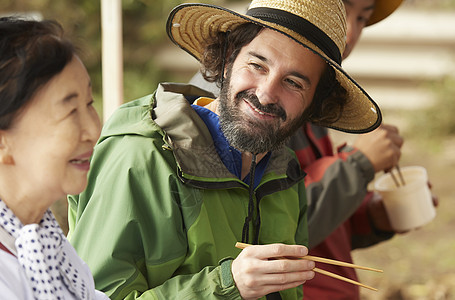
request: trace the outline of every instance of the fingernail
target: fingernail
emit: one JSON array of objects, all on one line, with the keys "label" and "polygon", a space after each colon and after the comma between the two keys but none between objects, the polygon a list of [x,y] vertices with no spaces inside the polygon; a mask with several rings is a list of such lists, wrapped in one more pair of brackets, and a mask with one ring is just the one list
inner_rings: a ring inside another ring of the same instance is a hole
[{"label": "fingernail", "polygon": [[310,260],[308,265],[310,269],[314,269],[315,267],[315,262],[311,261]]},{"label": "fingernail", "polygon": [[312,271],[311,270],[310,277],[309,279],[313,279],[315,275],[315,273],[316,272]]}]

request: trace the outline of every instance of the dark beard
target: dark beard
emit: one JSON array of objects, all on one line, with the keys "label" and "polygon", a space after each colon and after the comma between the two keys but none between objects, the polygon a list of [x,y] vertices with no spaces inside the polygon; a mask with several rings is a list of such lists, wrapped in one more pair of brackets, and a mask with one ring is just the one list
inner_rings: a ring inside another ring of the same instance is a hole
[{"label": "dark beard", "polygon": [[[280,128],[281,123],[286,121],[287,117],[283,108],[276,104],[262,105],[255,94],[250,91],[243,91],[237,94],[233,100],[230,91],[231,68],[229,68],[220,94],[219,111],[220,128],[232,147],[244,152],[249,152],[253,154],[265,153],[280,149],[297,129],[302,126],[304,122],[304,118],[297,118],[283,128]],[[247,99],[252,106],[264,112],[279,116],[281,121],[271,122],[256,120],[244,116],[239,109],[239,104],[243,99]]]}]

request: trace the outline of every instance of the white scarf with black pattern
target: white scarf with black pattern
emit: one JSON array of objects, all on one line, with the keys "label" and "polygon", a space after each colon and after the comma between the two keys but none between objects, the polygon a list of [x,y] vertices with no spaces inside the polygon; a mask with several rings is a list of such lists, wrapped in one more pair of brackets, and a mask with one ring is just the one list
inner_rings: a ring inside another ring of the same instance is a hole
[{"label": "white scarf with black pattern", "polygon": [[24,226],[20,221],[0,198],[0,226],[10,234],[15,240],[15,245],[17,253],[17,258],[25,273],[33,292],[34,299],[63,299],[63,289],[65,285],[68,290],[74,294],[77,299],[89,299],[91,294],[87,292],[87,285],[83,278],[73,266],[63,250],[63,244],[65,236],[51,211],[48,208],[39,224],[29,224]]}]

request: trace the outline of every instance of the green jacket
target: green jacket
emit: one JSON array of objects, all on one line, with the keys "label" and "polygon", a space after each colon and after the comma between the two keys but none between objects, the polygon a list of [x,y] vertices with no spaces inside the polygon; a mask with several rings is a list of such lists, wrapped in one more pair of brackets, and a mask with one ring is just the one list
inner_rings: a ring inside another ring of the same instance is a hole
[{"label": "green jacket", "polygon": [[[183,94],[187,96],[205,96],[202,91],[191,86],[172,84],[161,84],[154,94],[128,103],[119,108],[105,125],[93,156],[87,189],[79,195],[69,197],[69,238],[80,256],[86,261],[94,275],[96,287],[114,299],[241,299],[231,274],[230,263],[241,251],[234,247],[236,242],[241,240],[242,229],[247,212],[249,195],[248,186],[228,171],[218,156],[208,129]],[[259,244],[280,243],[307,245],[306,201],[302,173],[292,151],[288,148],[273,152],[260,184],[255,190],[255,197],[260,198],[261,225],[259,239]],[[281,292],[283,299],[302,299],[302,287]]]}]

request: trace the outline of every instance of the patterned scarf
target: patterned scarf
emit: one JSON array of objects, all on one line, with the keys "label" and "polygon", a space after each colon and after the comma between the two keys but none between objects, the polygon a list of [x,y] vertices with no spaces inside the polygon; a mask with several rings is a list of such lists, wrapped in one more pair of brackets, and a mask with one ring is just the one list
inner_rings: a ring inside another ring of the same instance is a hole
[{"label": "patterned scarf", "polygon": [[0,198],[0,225],[12,236],[16,239],[15,244],[17,252],[17,258],[25,273],[33,290],[34,299],[63,299],[63,292],[64,286],[79,299],[89,299],[90,295],[86,290],[87,285],[82,277],[78,275],[78,270],[74,268],[63,250],[63,245],[65,241],[65,237],[55,218],[50,210],[47,210],[39,224],[35,224],[23,225],[20,221]]}]

